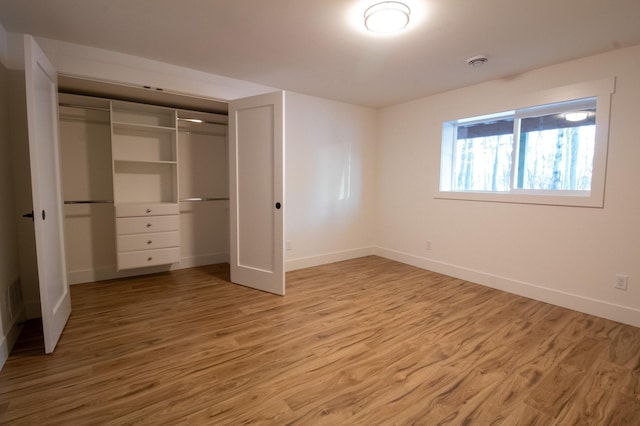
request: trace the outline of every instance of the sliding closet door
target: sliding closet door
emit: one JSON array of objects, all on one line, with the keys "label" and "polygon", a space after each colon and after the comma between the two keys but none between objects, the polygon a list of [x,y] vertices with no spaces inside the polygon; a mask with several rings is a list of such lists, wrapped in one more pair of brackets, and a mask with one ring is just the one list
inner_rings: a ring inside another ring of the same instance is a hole
[{"label": "sliding closet door", "polygon": [[71,306],[66,267],[63,227],[62,198],[60,180],[57,97],[57,73],[47,58],[32,37],[25,35],[25,70],[28,130],[36,245],[45,352],[49,353],[53,352],[70,314]]},{"label": "sliding closet door", "polygon": [[230,249],[231,281],[240,284],[281,295],[285,294],[284,254],[284,91],[235,101],[229,104],[230,160]]}]

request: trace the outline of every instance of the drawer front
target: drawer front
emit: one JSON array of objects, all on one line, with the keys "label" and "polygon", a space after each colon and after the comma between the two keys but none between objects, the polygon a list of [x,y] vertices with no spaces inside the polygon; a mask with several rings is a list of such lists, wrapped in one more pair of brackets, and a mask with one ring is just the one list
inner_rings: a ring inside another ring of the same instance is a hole
[{"label": "drawer front", "polygon": [[144,204],[120,204],[116,205],[116,217],[137,217],[144,216],[167,215],[175,215],[179,214],[179,205],[176,203],[146,203]]},{"label": "drawer front", "polygon": [[179,230],[179,215],[170,215],[168,216],[138,217],[116,218],[116,232],[118,236],[127,234],[150,233],[173,231]]},{"label": "drawer front", "polygon": [[172,248],[168,248],[153,250],[147,250],[118,253],[117,258],[118,270],[129,269],[175,263],[180,261],[180,247],[174,247]]},{"label": "drawer front", "polygon": [[117,248],[118,252],[124,252],[142,250],[147,250],[172,247],[178,247],[180,244],[180,234],[176,230],[171,232],[136,234],[121,235],[117,237]]}]

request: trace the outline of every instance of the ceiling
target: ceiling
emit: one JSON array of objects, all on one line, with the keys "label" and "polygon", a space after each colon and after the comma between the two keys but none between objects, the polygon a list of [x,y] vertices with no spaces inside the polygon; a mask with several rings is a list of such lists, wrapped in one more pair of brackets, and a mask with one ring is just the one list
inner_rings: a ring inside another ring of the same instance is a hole
[{"label": "ceiling", "polygon": [[[366,106],[383,107],[496,78],[510,78],[532,69],[619,48],[640,44],[640,0],[404,0],[413,12],[408,28],[395,36],[376,36],[363,30],[362,15],[373,0],[0,0],[0,22],[7,31],[30,34],[129,54],[273,87]],[[467,66],[466,59],[479,54],[487,55],[489,62],[478,69]]]}]

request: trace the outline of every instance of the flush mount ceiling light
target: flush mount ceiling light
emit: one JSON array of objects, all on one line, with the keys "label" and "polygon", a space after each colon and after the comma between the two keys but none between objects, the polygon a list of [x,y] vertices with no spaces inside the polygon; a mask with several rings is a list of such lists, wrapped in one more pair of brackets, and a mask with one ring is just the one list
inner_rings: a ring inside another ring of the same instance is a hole
[{"label": "flush mount ceiling light", "polygon": [[584,111],[577,111],[575,112],[567,113],[565,114],[565,118],[567,121],[574,122],[582,121],[588,118],[589,114],[588,112]]},{"label": "flush mount ceiling light", "polygon": [[390,33],[399,31],[405,28],[409,24],[410,11],[409,7],[403,3],[395,1],[376,3],[367,9],[364,14],[364,24],[369,31],[380,33]]}]

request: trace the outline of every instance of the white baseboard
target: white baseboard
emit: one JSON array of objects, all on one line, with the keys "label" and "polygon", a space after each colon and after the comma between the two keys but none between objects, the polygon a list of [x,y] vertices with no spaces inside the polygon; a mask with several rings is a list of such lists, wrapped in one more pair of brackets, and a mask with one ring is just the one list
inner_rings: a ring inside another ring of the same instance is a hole
[{"label": "white baseboard", "polygon": [[116,271],[116,265],[112,265],[91,269],[68,271],[68,280],[70,285],[113,279],[147,274],[187,268],[229,262],[229,252],[225,252],[187,257],[183,257],[179,263],[168,265],[162,265],[153,267],[127,270],[121,271]]},{"label": "white baseboard", "polygon": [[424,269],[451,276],[482,285],[577,311],[631,325],[640,328],[640,310],[553,289],[535,284],[515,280],[459,266],[433,260],[393,250],[377,247],[374,250],[374,254],[388,259],[397,261]]},{"label": "white baseboard", "polygon": [[367,256],[374,254],[374,247],[364,247],[361,248],[329,253],[301,258],[287,260],[285,263],[285,270],[290,271],[341,261]]}]

